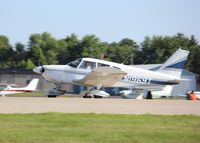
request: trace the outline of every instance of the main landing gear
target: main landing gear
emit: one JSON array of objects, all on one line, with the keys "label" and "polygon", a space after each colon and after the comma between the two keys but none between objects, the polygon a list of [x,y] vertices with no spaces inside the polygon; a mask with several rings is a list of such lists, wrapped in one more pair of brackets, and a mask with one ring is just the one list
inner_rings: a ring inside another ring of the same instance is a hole
[{"label": "main landing gear", "polygon": [[108,97],[111,95],[106,92],[102,90],[92,90],[90,91],[86,90],[84,91],[83,91],[79,94],[81,94],[83,98],[93,98],[91,97],[95,98],[99,98]]}]

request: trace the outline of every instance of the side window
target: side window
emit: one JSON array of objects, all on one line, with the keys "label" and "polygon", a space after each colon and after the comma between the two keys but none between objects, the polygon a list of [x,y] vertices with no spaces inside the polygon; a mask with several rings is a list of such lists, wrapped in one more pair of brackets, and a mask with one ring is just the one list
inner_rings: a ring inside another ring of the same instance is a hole
[{"label": "side window", "polygon": [[98,62],[97,67],[102,67],[106,66],[109,67],[110,65],[99,63]]},{"label": "side window", "polygon": [[96,67],[96,63],[94,62],[87,61],[83,61],[80,67],[82,69],[92,70],[93,69]]}]

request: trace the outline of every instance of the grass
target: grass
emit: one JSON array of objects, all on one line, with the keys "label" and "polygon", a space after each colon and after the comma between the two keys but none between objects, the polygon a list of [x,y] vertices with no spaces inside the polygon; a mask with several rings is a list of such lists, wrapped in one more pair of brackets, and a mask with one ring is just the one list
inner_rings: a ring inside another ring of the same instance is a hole
[{"label": "grass", "polygon": [[21,97],[44,97],[45,96],[44,92],[38,91],[34,92],[21,93],[6,95],[8,98],[9,96],[12,97],[16,97],[14,96]]},{"label": "grass", "polygon": [[156,143],[160,142],[165,143],[199,143],[200,139],[200,116],[169,116],[147,115],[123,115],[101,114],[80,114],[58,113],[41,113],[39,114],[0,114],[0,143],[78,143],[120,143],[124,142],[127,143]]}]

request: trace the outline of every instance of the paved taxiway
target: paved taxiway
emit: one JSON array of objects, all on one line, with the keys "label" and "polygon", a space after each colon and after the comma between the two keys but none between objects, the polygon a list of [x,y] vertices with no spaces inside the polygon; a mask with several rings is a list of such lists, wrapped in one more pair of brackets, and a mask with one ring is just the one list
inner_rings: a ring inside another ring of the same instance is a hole
[{"label": "paved taxiway", "polygon": [[0,113],[33,113],[52,112],[75,113],[102,113],[125,114],[149,114],[172,115],[186,115],[191,114],[196,115],[200,115],[200,101],[175,100],[145,100],[123,99],[114,99],[110,98],[98,99],[93,99],[73,98],[69,97],[63,98],[57,98],[35,97],[8,97],[2,98],[0,96]]}]

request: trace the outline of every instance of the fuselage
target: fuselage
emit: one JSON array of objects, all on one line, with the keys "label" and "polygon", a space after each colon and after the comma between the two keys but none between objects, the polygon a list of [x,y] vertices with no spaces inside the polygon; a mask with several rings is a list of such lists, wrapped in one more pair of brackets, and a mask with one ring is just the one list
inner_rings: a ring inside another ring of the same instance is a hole
[{"label": "fuselage", "polygon": [[2,91],[0,91],[0,95],[14,94],[20,93],[33,92],[31,90],[17,89],[6,89]]},{"label": "fuselage", "polygon": [[[180,82],[180,79],[181,78],[154,71],[148,70],[143,69],[128,65],[121,64],[112,62],[90,58],[83,58],[74,61],[66,65],[47,65],[41,66],[34,68],[34,72],[41,74],[45,79],[51,82],[58,83],[65,83],[76,84],[74,81],[82,79],[86,76],[95,68],[105,66],[119,69],[127,73],[124,77],[116,82],[112,87],[140,88],[155,86],[162,85],[171,85],[176,84]],[[86,67],[90,64],[90,68]]]}]

